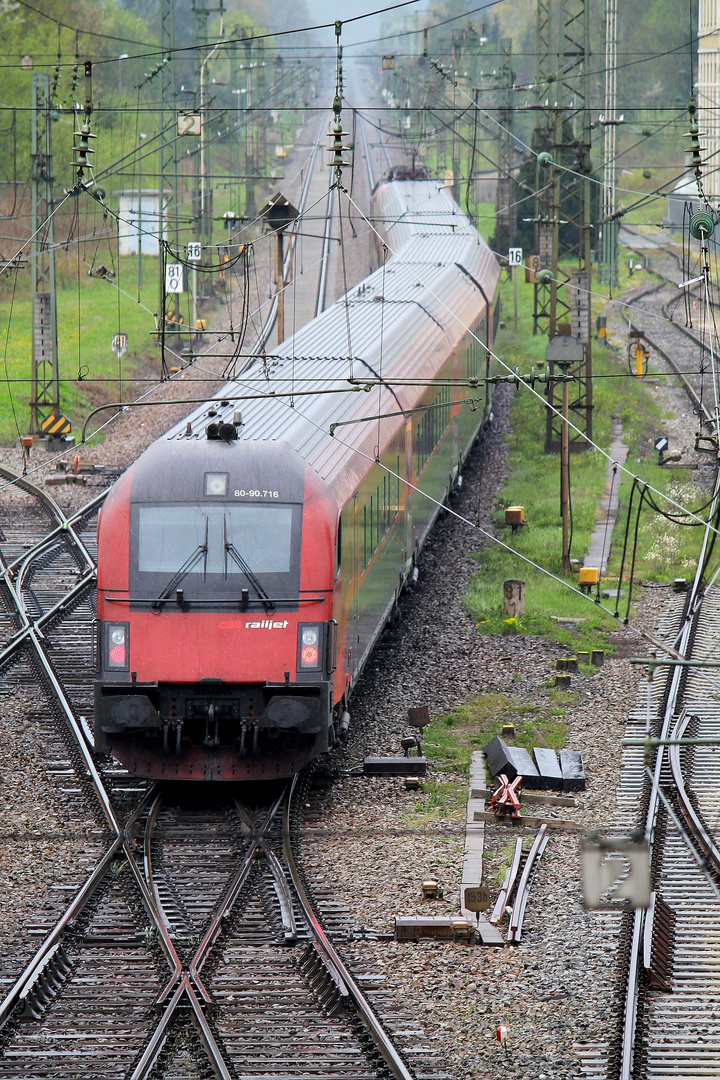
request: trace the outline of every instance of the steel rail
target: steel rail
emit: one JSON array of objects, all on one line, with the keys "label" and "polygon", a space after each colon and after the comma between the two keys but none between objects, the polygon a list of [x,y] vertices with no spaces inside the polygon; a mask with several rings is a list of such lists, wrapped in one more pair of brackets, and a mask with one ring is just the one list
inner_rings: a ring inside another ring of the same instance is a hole
[{"label": "steel rail", "polygon": [[[79,722],[76,717],[35,627],[32,623],[27,628],[26,640],[31,644],[47,681],[64,716],[108,827],[113,837],[113,844],[119,844],[129,865],[149,917],[156,930],[170,968],[177,968],[179,961],[166,930],[156,911],[153,898],[136,864],[133,852],[133,843],[129,835],[128,826],[122,829]],[[8,592],[21,619],[28,620],[24,605],[15,585],[9,578],[4,560],[0,552],[0,565]]]},{"label": "steel rail", "polygon": [[[697,410],[708,424],[714,423],[714,418],[702,401],[692,385],[670,355],[652,338],[642,329],[642,336],[648,343],[661,356],[681,382],[683,387]],[[664,303],[661,308],[662,314],[673,328],[690,339],[694,343],[704,348],[704,343],[692,329],[684,326],[674,320],[668,310],[668,304]],[[634,297],[633,302],[659,291],[668,285],[677,287],[677,283],[654,267],[648,266],[648,271],[661,279],[661,283],[644,290]],[[629,325],[633,325],[628,310],[623,313]],[[647,249],[634,248],[637,251],[646,251]],[[627,243],[628,247],[633,248],[633,245]]]},{"label": "steel rail", "polygon": [[33,622],[16,633],[0,652],[0,668],[27,636],[29,625],[34,626],[39,635],[43,637],[41,628],[57,616],[62,614],[66,607],[90,585],[95,581],[95,570],[87,570],[71,589],[54,604]]},{"label": "steel rail", "polygon": [[[4,1027],[18,1004],[24,987],[41,971],[55,945],[60,941],[63,935],[74,923],[101,884],[123,845],[123,836],[115,836],[110,845],[78,892],[15,983],[8,992],[0,1005],[0,1030]],[[154,790],[150,789],[135,809],[126,827],[126,832],[133,828]]]},{"label": "steel rail", "polygon": [[[269,828],[286,795],[283,789],[259,827],[246,810],[237,803],[242,818],[252,830],[248,849],[238,870],[233,877],[219,907],[185,971],[171,942],[170,946],[176,959],[175,972],[156,1001],[158,1005],[172,996],[141,1057],[131,1076],[131,1080],[143,1080],[150,1075],[166,1041],[171,1023],[183,998],[187,998],[197,1021],[200,1036],[210,1063],[217,1077],[223,1080],[231,1080],[231,1074],[213,1035],[198,997],[198,992],[206,1007],[212,1003],[212,998],[204,985],[200,973],[212,947],[217,939],[248,877]],[[169,923],[156,888],[152,868],[152,841],[162,797],[159,793],[153,803],[145,825],[144,850],[145,880],[152,893],[160,922],[168,933]]]},{"label": "steel rail", "polygon": [[[714,423],[714,418],[705,405],[684,373],[670,355],[652,338],[643,329],[642,334],[644,339],[665,361],[682,384],[683,388],[697,410],[702,416],[706,423]],[[677,324],[673,323],[674,328],[686,333],[686,329]],[[694,335],[689,335],[696,343],[701,344]],[[628,325],[632,324],[628,318]]]},{"label": "steel rail", "polygon": [[[686,789],[680,761],[680,746],[674,744],[669,746],[669,757],[673,778],[683,815],[698,846],[715,871],[720,873],[720,849],[715,843],[712,836],[707,830],[692,803],[690,795]],[[681,740],[689,723],[694,715],[684,709],[672,733],[672,740]]]},{"label": "steel rail", "polygon": [[[30,629],[34,628],[39,638],[43,639],[42,627],[59,614],[89,585],[95,580],[96,566],[88,551],[73,529],[73,525],[93,511],[106,497],[107,489],[96,496],[67,519],[55,501],[40,488],[5,467],[0,467],[0,474],[15,479],[24,490],[41,500],[59,523],[43,538],[22,555],[8,563],[0,553],[0,578],[8,588],[21,623],[20,628],[0,652],[0,669],[28,638]],[[85,566],[85,572],[77,583],[50,609],[33,621],[28,617],[22,597],[22,583],[33,562],[51,549],[53,541],[57,541],[64,536],[68,536],[76,547]]]},{"label": "steel rail", "polygon": [[[270,310],[256,342],[250,354],[245,363],[234,378],[238,378],[253,366],[259,356],[264,350],[277,318],[278,302],[277,291],[272,299]],[[302,186],[298,209],[300,219],[308,196],[310,185],[326,122],[324,119],[320,125],[315,140],[306,175]],[[291,232],[287,251],[283,262],[282,283],[283,289],[287,282],[297,235]]]},{"label": "steel rail", "polygon": [[[36,497],[44,504],[57,523],[60,531],[68,533],[87,567],[94,567],[94,563],[84,544],[75,531],[73,525],[76,515],[68,519],[58,504],[49,494],[26,478],[4,466],[0,466],[0,475],[11,481],[15,485]],[[91,502],[101,501],[100,496]],[[105,497],[106,491],[101,497]]]},{"label": "steel rail", "polygon": [[281,912],[285,943],[290,944],[297,940],[297,928],[293,908],[291,892],[281,864],[264,835],[265,830],[261,833],[257,833],[254,820],[248,810],[239,801],[235,800],[236,809],[243,822],[256,834],[260,848],[269,865],[274,882],[274,886]]},{"label": "steel rail", "polygon": [[18,630],[8,643],[0,652],[0,669],[27,639],[29,631],[33,626],[38,635],[43,639],[42,627],[64,611],[85,589],[95,581],[95,571],[89,571],[81,577],[73,588],[31,624],[31,623]]},{"label": "steel rail", "polygon": [[146,1048],[131,1075],[130,1080],[144,1080],[149,1077],[166,1042],[172,1020],[183,997],[187,997],[197,1023],[198,1031],[209,1061],[216,1076],[221,1080],[234,1080],[233,1076],[226,1065],[203,1010],[200,1006],[187,973],[183,973],[172,999],[156,1027]]},{"label": "steel rail", "polygon": [[339,989],[344,986],[346,996],[351,999],[359,1016],[395,1080],[413,1080],[412,1074],[406,1065],[400,1053],[392,1043],[379,1019],[326,934],[311,906],[304,888],[294,857],[290,826],[290,814],[292,801],[297,785],[298,778],[297,773],[292,782],[289,794],[284,806],[283,825],[283,851],[293,884],[305,916],[312,942]]},{"label": "steel rail", "polygon": [[171,928],[154,879],[151,848],[153,835],[159,810],[162,803],[162,791],[158,793],[151,807],[145,824],[143,852],[144,856],[144,873],[146,882],[153,896],[159,916],[169,933]]},{"label": "steel rail", "polygon": [[250,845],[246,858],[231,882],[221,903],[218,912],[211,922],[190,963],[189,971],[193,980],[204,995],[206,994],[200,975],[210,951],[221,931],[224,921],[229,915],[246,881],[257,853],[261,849],[265,835],[286,797],[286,789],[283,789],[274,802],[260,826],[256,825],[252,818]]},{"label": "steel rail", "polygon": [[522,925],[529,894],[532,875],[547,845],[549,838],[547,831],[547,825],[542,824],[529,851],[518,887],[507,937],[509,943],[519,944],[522,936]]},{"label": "steel rail", "polygon": [[[12,561],[8,563],[9,570],[14,574],[19,564],[34,553],[51,538],[68,532],[68,526],[72,527],[104,501],[110,489],[106,488],[68,518],[64,519],[32,547]],[[94,567],[94,562],[88,554],[89,563]]]},{"label": "steel rail", "polygon": [[[640,980],[644,951],[644,930],[646,911],[637,907],[634,912],[632,941],[625,999],[621,1055],[618,1075],[620,1080],[632,1080],[638,1015]],[[660,782],[666,748],[661,744],[669,737],[677,711],[684,668],[679,664],[672,669],[669,691],[663,717],[659,747],[656,756],[645,827],[645,837],[648,843],[652,861],[661,805]],[[712,532],[706,527],[687,606],[687,614],[675,644],[676,649],[681,658],[690,660],[694,627],[699,612],[702,608],[704,566]],[[720,470],[716,473],[711,504],[707,519],[708,524],[715,519],[720,501]]]},{"label": "steel rail", "polygon": [[[231,1076],[199,1002],[188,971],[184,971],[179,957],[170,937],[170,924],[160,899],[155,882],[152,865],[152,840],[163,795],[159,791],[153,802],[145,824],[144,843],[144,886],[149,889],[166,950],[171,954],[174,970],[169,981],[156,1000],[156,1005],[160,1005],[172,993],[172,997],[151,1036],[132,1074],[131,1080],[140,1080],[150,1075],[165,1044],[170,1027],[181,1001],[186,997],[196,1019],[198,1031],[209,1061],[216,1076],[223,1080],[231,1080]],[[196,983],[208,1004],[211,1000],[201,983]]]},{"label": "steel rail", "polygon": [[512,861],[506,873],[502,888],[499,894],[491,916],[489,920],[490,924],[497,925],[502,919],[507,906],[509,897],[512,891],[520,865],[522,853],[522,839],[517,839]]},{"label": "steel rail", "polygon": [[[29,620],[21,592],[22,582],[31,562],[45,551],[45,547],[42,543],[32,556],[26,556],[20,565],[16,581],[12,580],[8,565],[0,551],[0,573],[17,614],[25,626],[24,640],[30,644],[69,728],[85,772],[84,780],[88,776],[112,839],[110,848],[68,911],[76,914],[94,892],[113,858],[121,851],[130,867],[151,922],[155,926],[170,967],[177,967],[179,963],[168,934],[157,913],[153,899],[136,865],[130,832],[149,797],[146,793],[123,830],[120,824],[83,732],[43,645],[43,635],[38,626]],[[56,941],[56,934],[61,934],[72,916],[67,913],[38,951],[33,964],[41,966]],[[20,477],[26,490],[44,497],[45,493]],[[13,1005],[10,994],[6,1000],[7,1013],[2,1013],[6,1020],[11,1013]],[[80,547],[94,572],[94,565],[84,546]],[[54,538],[47,546],[56,543]],[[28,980],[28,976],[23,980],[23,986]]]},{"label": "steel rail", "polygon": [[272,850],[268,846],[267,850],[263,847],[273,878],[275,891],[281,911],[284,939],[286,944],[294,944],[297,939],[297,927],[293,909],[291,894],[280,861]]}]

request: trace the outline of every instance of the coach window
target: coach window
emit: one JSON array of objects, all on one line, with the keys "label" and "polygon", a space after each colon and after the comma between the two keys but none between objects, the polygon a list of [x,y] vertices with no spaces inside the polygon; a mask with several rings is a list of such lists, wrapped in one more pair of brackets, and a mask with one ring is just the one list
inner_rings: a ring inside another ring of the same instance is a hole
[{"label": "coach window", "polygon": [[368,551],[368,534],[367,511],[367,505],[363,505],[362,512],[362,523],[363,545],[363,568],[366,568],[369,562]]},{"label": "coach window", "polygon": [[339,514],[338,518],[336,542],[335,563],[335,578],[337,579],[340,573],[342,561],[342,518]]}]

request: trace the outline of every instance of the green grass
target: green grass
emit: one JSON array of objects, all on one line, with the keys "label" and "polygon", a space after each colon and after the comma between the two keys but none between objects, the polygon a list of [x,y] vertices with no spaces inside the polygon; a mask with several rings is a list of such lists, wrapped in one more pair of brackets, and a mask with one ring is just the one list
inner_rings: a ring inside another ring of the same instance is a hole
[{"label": "green grass", "polygon": [[[559,454],[545,454],[545,411],[539,398],[522,388],[517,391],[511,413],[512,432],[507,451],[507,477],[496,503],[493,519],[505,548],[489,542],[475,556],[479,570],[472,576],[465,605],[481,632],[541,634],[572,650],[609,647],[607,634],[617,623],[599,607],[523,561],[520,555],[560,578],[562,537],[559,499],[560,481]],[[653,379],[637,379],[629,374],[626,357],[593,343],[593,439],[600,447],[610,448],[612,416],[619,416],[629,451],[627,468],[685,505],[700,506],[706,500],[697,484],[697,474],[659,468],[653,443],[663,431],[664,416],[654,396]],[[702,531],[668,523],[647,511],[641,520],[635,578],[667,581],[691,570],[698,553]],[[591,449],[571,454],[572,530],[571,557],[582,561],[586,553],[606,480],[607,460],[600,452]],[[518,333],[511,332],[512,285],[506,281],[502,287],[507,328],[499,332],[495,349],[505,362],[525,372],[545,357],[546,337],[532,334],[532,286],[520,283]],[[604,587],[616,588],[627,510],[632,480],[624,475],[620,482],[620,512]],[[513,577],[525,580],[525,613],[516,625],[509,625],[503,611],[503,582]],[[523,505],[529,525],[514,532],[504,527],[505,507]],[[578,577],[574,573],[566,579],[576,586]],[[614,599],[602,599],[605,606],[614,607]],[[622,281],[627,283],[627,263]]]},{"label": "green grass", "polygon": [[411,810],[402,818],[407,827],[416,827],[433,820],[464,820],[468,795],[468,775],[473,752],[480,750],[495,736],[501,734],[504,724],[513,723],[516,734],[510,738],[511,744],[529,749],[544,742],[556,750],[565,746],[567,730],[563,717],[576,700],[576,694],[551,687],[544,687],[535,692],[532,703],[523,698],[497,693],[481,694],[450,712],[434,718],[423,734],[423,752],[439,778],[424,780],[422,790]]},{"label": "green grass", "polygon": [[576,699],[575,694],[548,686],[534,694],[532,702],[519,697],[498,693],[481,694],[446,714],[436,717],[425,730],[423,737],[423,752],[436,769],[468,775],[473,752],[483,748],[494,736],[500,735],[504,724],[513,723],[516,732],[512,743],[529,749],[540,742],[538,735],[553,748],[565,746],[566,730],[563,718]]},{"label": "green grass", "polygon": [[[72,422],[74,431],[79,433],[83,419],[92,408],[106,401],[118,400],[121,389],[120,379],[129,380],[147,364],[147,374],[159,374],[160,354],[153,337],[155,323],[152,313],[158,309],[157,259],[144,258],[141,300],[150,313],[137,300],[137,257],[126,257],[114,263],[119,272],[113,283],[88,276],[86,267],[82,266],[78,282],[77,267],[73,270],[59,258],[57,309],[62,409]],[[21,270],[14,296],[6,285],[0,296],[0,339],[3,361],[0,371],[0,442],[7,445],[17,439],[18,432],[13,419],[13,404],[21,434],[26,432],[29,421],[29,380],[31,368],[32,301],[29,292],[29,270]],[[128,335],[128,351],[121,363],[111,350],[111,338],[119,330]],[[107,250],[101,250],[97,262],[112,267]],[[78,332],[83,350],[78,357]],[[125,386],[121,396],[129,397],[129,389]]]}]

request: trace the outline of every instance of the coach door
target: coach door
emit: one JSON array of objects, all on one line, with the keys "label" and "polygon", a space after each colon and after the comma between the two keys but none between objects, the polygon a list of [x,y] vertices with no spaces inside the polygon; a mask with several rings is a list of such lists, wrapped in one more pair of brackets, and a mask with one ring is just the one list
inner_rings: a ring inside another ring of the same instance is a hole
[{"label": "coach door", "polygon": [[[404,493],[405,551],[404,573],[408,574],[412,565],[414,550],[414,537],[412,508],[413,504],[412,489],[406,485],[403,485],[405,489]],[[405,452],[404,475],[412,484],[415,480],[413,472],[413,439],[412,416],[406,420],[405,431]]]},{"label": "coach door", "polygon": [[360,642],[359,638],[360,616],[359,594],[361,569],[361,550],[362,538],[360,532],[360,504],[359,491],[353,495],[352,506],[352,531],[351,591],[349,625],[348,630],[348,645],[351,651],[352,659],[348,666],[352,673],[356,672],[360,657]]}]

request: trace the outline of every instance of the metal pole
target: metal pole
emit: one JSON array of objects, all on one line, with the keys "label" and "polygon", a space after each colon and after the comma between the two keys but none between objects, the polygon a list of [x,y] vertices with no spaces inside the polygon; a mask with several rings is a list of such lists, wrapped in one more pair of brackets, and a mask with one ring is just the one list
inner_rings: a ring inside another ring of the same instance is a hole
[{"label": "metal pole", "polygon": [[518,331],[518,276],[519,266],[512,266],[512,272],[514,287],[514,331],[516,335]]},{"label": "metal pole", "polygon": [[591,200],[592,191],[591,176],[591,152],[592,132],[590,106],[590,9],[589,0],[585,0],[583,7],[583,37],[584,55],[583,76],[582,80],[584,105],[582,118],[584,151],[583,162],[583,170],[585,174],[583,181],[583,244],[582,257],[586,279],[586,292],[585,299],[587,307],[585,334],[580,336],[585,348],[585,393],[584,430],[588,439],[592,440],[593,428],[592,422],[593,412],[592,348],[592,309]]},{"label": "metal pole", "polygon": [[569,428],[568,424],[569,406],[569,382],[563,380],[562,403],[561,463],[561,506],[562,528],[562,555],[561,574],[569,574],[571,570],[569,551]]},{"label": "metal pole", "polygon": [[138,303],[140,302],[140,298],[142,285],[142,186],[142,143],[143,135],[139,135],[138,174],[138,200],[136,221],[137,225],[138,243],[138,260],[137,281]]},{"label": "metal pole", "polygon": [[[211,233],[212,225],[207,212],[206,201],[205,119],[205,77],[206,67],[209,61],[215,54],[219,47],[219,41],[202,62],[200,70],[200,198],[200,218],[202,225],[201,229],[203,246],[208,246],[212,239]],[[223,22],[221,16],[219,38],[223,37]]]},{"label": "metal pole", "polygon": [[616,211],[616,128],[618,121],[616,114],[617,48],[617,0],[606,0],[606,31],[604,116],[600,118],[603,128],[603,185],[601,269],[601,280],[612,286],[618,286],[618,222],[611,219]]},{"label": "metal pole", "polygon": [[279,346],[284,340],[284,293],[283,270],[283,229],[278,229],[276,233],[276,286],[278,301],[277,324],[277,342]]},{"label": "metal pole", "polygon": [[197,330],[198,316],[197,293],[197,263],[194,262],[192,272],[192,335],[196,338]]}]

